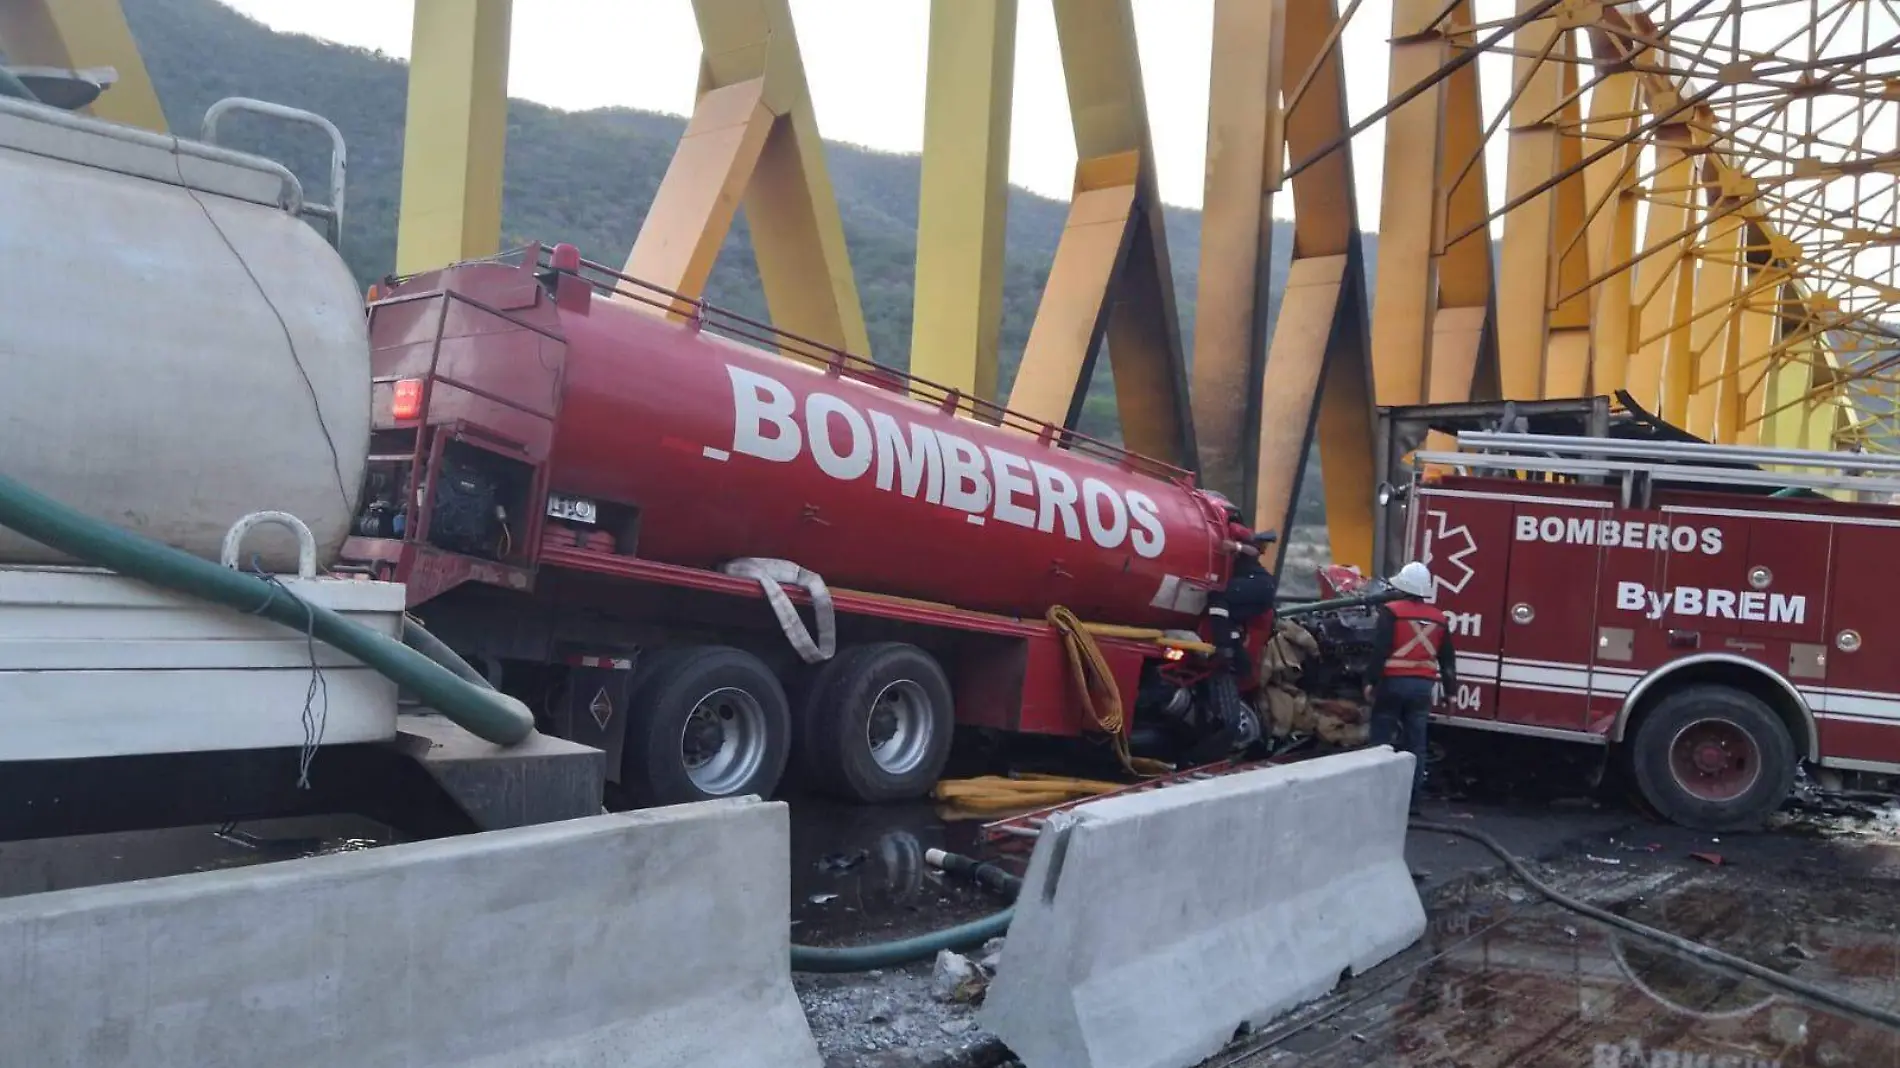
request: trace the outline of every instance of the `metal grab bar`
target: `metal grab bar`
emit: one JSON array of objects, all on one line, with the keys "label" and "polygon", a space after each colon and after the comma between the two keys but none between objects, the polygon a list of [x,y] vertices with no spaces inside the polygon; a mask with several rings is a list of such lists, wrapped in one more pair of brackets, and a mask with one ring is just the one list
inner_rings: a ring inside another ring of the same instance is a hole
[{"label": "metal grab bar", "polygon": [[233,112],[242,111],[315,127],[326,133],[331,141],[329,204],[304,202],[298,213],[328,222],[330,243],[339,249],[342,240],[346,193],[347,151],[341,130],[324,116],[305,110],[247,97],[231,97],[217,101],[207,110],[202,123],[201,141],[209,145],[218,145],[218,127],[223,118]]}]

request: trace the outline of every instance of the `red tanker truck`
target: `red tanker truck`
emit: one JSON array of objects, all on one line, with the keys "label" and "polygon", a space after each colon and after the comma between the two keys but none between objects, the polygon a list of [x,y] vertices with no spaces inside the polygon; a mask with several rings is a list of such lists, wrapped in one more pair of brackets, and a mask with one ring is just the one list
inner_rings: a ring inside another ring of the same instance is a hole
[{"label": "red tanker truck", "polygon": [[1235,546],[1226,501],[1196,488],[1187,473],[635,281],[557,246],[388,281],[370,294],[374,423],[366,489],[343,566],[406,584],[412,610],[500,687],[529,701],[547,731],[604,749],[618,793],[638,804],[773,791],[790,763],[812,787],[864,802],[923,797],[947,760],[954,728],[1075,738],[1115,725],[1108,693],[1078,684],[1064,632],[1045,617],[1057,605],[1088,622],[1134,746],[1169,754],[1258,738],[1258,724],[1202,641],[1208,595],[1226,584]]}]

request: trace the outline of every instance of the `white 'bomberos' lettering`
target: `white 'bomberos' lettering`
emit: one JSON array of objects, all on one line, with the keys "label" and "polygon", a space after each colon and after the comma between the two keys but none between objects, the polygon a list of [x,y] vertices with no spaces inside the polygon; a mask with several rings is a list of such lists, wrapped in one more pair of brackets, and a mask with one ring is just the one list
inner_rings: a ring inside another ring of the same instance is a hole
[{"label": "white 'bomberos' lettering", "polygon": [[1620,611],[1640,611],[1650,620],[1658,620],[1667,614],[1734,619],[1757,622],[1801,624],[1805,617],[1805,596],[1753,591],[1739,591],[1678,586],[1670,590],[1652,591],[1639,582],[1618,582],[1616,606]]},{"label": "white 'bomberos' lettering", "polygon": [[877,489],[982,517],[1079,541],[1085,536],[1106,550],[1128,544],[1137,555],[1151,559],[1164,552],[1166,535],[1155,499],[1135,489],[1119,490],[1098,478],[1078,479],[1060,467],[991,446],[981,446],[961,436],[875,410],[866,410],[835,394],[812,390],[805,400],[801,423],[798,400],[787,385],[769,376],[727,364],[734,405],[734,429],[730,453],[785,464],[808,452],[824,475],[850,483],[871,474]]},{"label": "white 'bomberos' lettering", "polygon": [[[813,457],[822,471],[834,479],[849,481],[859,478],[870,468],[873,456],[871,432],[862,415],[854,408],[837,398],[823,394],[814,394],[807,403],[805,413],[806,430]],[[835,414],[844,422],[848,433],[849,447],[847,452],[840,452],[827,420]]]},{"label": "white 'bomberos' lettering", "polygon": [[1515,526],[1515,540],[1522,542],[1540,541],[1555,544],[1586,545],[1654,551],[1670,551],[1680,554],[1699,552],[1706,555],[1720,555],[1723,546],[1722,531],[1716,527],[1701,528],[1635,521],[1555,516],[1518,515]]}]

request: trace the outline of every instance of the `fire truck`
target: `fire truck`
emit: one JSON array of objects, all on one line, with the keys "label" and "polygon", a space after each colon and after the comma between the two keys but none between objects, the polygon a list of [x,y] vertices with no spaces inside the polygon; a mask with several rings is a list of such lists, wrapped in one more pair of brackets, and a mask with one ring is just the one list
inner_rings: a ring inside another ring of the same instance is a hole
[{"label": "fire truck", "polygon": [[370,294],[371,440],[362,499],[341,568],[405,584],[410,607],[439,637],[536,710],[542,730],[605,750],[616,797],[635,805],[774,791],[789,766],[810,787],[864,803],[922,797],[936,784],[956,730],[1102,739],[1178,757],[1258,740],[1258,719],[1205,642],[1209,594],[1223,589],[1245,530],[1223,498],[1197,488],[1188,473],[635,280],[556,244],[383,282]]},{"label": "fire truck", "polygon": [[1709,830],[1757,824],[1787,798],[1800,766],[1882,775],[1900,773],[1900,651],[1900,572],[1890,557],[1900,542],[1900,459],[1864,454],[1711,445],[1659,421],[1621,393],[1613,407],[1608,399],[1394,409],[1383,420],[1380,557],[1423,559],[1434,572],[1434,602],[1449,615],[1458,664],[1457,686],[1435,720],[1448,726],[1560,740],[1605,748],[1655,810],[1675,822]]}]

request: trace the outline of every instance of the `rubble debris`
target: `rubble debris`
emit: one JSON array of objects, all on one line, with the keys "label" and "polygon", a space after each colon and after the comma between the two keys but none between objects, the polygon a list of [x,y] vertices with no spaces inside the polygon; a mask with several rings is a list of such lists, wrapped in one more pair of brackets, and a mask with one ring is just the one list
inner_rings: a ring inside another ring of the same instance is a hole
[{"label": "rubble debris", "polygon": [[941,1002],[974,1003],[980,1001],[988,986],[988,976],[969,958],[950,950],[940,950],[937,956],[932,975],[932,996]]},{"label": "rubble debris", "polygon": [[987,973],[993,976],[998,968],[1005,941],[1004,937],[999,936],[991,939],[982,947],[978,961],[979,966]]},{"label": "rubble debris", "polygon": [[1693,859],[1699,860],[1714,866],[1720,866],[1724,863],[1724,859],[1722,855],[1718,853],[1708,852],[1693,852],[1688,855]]}]

